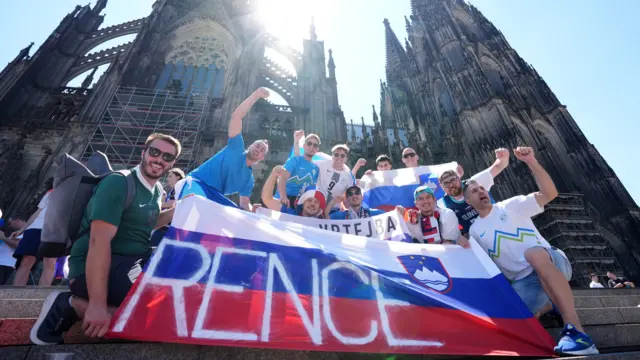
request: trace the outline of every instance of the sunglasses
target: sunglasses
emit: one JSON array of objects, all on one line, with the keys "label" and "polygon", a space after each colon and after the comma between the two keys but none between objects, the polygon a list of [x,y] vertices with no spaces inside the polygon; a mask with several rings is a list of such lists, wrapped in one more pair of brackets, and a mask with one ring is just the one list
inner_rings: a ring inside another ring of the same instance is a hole
[{"label": "sunglasses", "polygon": [[306,142],[306,146],[317,148],[319,148],[319,144],[317,143],[312,142],[308,141]]},{"label": "sunglasses", "polygon": [[163,152],[160,150],[154,147],[149,146],[147,149],[147,154],[148,154],[152,157],[156,158],[160,156],[161,156],[163,161],[167,162],[171,162],[175,160],[176,159],[176,155],[167,152]]},{"label": "sunglasses", "polygon": [[402,158],[406,159],[410,157],[412,157],[416,156],[416,153],[408,153],[402,156],[404,157]]},{"label": "sunglasses", "polygon": [[346,158],[347,156],[346,154],[342,153],[335,153],[334,152],[333,157],[340,158]]},{"label": "sunglasses", "polygon": [[348,197],[355,195],[361,195],[361,190],[357,189],[351,191],[347,191],[346,196],[347,194],[347,198]]}]

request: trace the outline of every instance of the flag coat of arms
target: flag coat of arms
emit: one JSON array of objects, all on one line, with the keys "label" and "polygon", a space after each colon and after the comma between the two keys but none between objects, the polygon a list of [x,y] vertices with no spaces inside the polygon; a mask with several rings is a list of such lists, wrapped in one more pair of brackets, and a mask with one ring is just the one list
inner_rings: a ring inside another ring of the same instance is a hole
[{"label": "flag coat of arms", "polygon": [[145,341],[305,350],[396,353],[476,355],[480,354],[550,356],[555,343],[528,310],[496,267],[476,243],[470,250],[455,246],[416,244],[369,239],[271,219],[220,205],[197,195],[178,201],[172,226],[114,317],[108,336]]}]

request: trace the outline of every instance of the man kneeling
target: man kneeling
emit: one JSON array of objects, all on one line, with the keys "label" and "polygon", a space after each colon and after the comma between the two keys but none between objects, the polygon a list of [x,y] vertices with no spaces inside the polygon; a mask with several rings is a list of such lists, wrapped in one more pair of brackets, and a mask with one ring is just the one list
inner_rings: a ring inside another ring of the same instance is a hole
[{"label": "man kneeling", "polygon": [[480,215],[471,226],[469,233],[488,253],[532,313],[538,316],[551,309],[553,303],[557,308],[565,324],[562,336],[554,350],[558,354],[578,355],[597,354],[598,352],[590,337],[584,333],[575,309],[574,298],[568,283],[572,274],[571,266],[565,254],[560,250],[552,246],[541,236],[530,217],[543,212],[543,207],[554,199],[558,194],[556,187],[548,174],[537,161],[531,148],[527,147],[519,147],[513,151],[517,159],[526,163],[532,172],[540,190],[526,196],[520,195],[492,205],[487,189],[474,180],[467,182],[464,192],[465,199]]},{"label": "man kneeling", "polygon": [[103,179],[97,186],[84,212],[79,234],[84,234],[73,244],[69,260],[69,292],[53,292],[46,298],[39,316],[30,333],[30,340],[38,346],[63,343],[63,335],[77,321],[82,319],[85,334],[90,337],[101,337],[108,331],[112,315],[124,300],[150,254],[150,238],[152,230],[168,224],[173,216],[174,208],[160,212],[162,189],[158,182],[173,166],[182,146],[174,137],[162,134],[152,134],[146,141],[141,164],[132,170],[136,185],[136,192],[130,207],[125,208],[127,193],[127,181],[121,174],[112,174]]}]

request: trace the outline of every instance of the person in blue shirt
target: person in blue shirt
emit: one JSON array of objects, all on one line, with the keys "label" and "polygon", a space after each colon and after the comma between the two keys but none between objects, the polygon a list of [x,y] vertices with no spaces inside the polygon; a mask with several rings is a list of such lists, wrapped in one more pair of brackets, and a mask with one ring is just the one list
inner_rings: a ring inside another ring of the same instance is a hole
[{"label": "person in blue shirt", "polygon": [[384,210],[375,209],[371,209],[362,204],[363,198],[362,191],[356,184],[346,189],[345,194],[346,194],[346,204],[348,204],[347,210],[339,211],[329,214],[328,213],[334,204],[343,202],[345,199],[341,194],[337,196],[328,203],[325,217],[328,217],[333,220],[348,220],[372,217],[383,214]]},{"label": "person in blue shirt", "polygon": [[228,132],[229,139],[227,145],[211,158],[189,173],[185,180],[175,186],[180,199],[190,195],[199,195],[227,206],[238,207],[224,196],[239,193],[239,206],[243,209],[251,211],[250,197],[254,184],[254,178],[251,166],[264,159],[268,150],[268,142],[264,140],[257,140],[245,150],[243,138],[241,132],[243,118],[258,99],[269,97],[269,93],[264,87],[255,91],[236,108],[232,114]]},{"label": "person in blue shirt", "polygon": [[308,186],[294,203],[294,208],[291,208],[281,203],[279,199],[274,198],[273,194],[277,179],[286,171],[281,165],[274,167],[270,175],[265,182],[262,191],[262,202],[269,209],[296,216],[323,218],[326,202],[324,194],[313,186]]},{"label": "person in blue shirt", "polygon": [[[314,155],[318,152],[321,142],[319,136],[315,134],[309,134],[305,139],[303,146],[304,152],[303,156],[294,156],[288,159],[284,165],[284,171],[279,177],[275,199],[279,199],[283,205],[291,207],[303,189],[316,183],[319,171],[318,166],[311,161]],[[298,147],[299,141],[304,135],[304,130],[299,130],[294,133],[294,147]],[[281,196],[281,194],[286,194],[286,196]]]},{"label": "person in blue shirt", "polygon": [[[459,165],[457,171],[450,170],[442,173],[439,177],[439,182],[441,186],[446,194],[442,200],[445,207],[453,211],[457,217],[461,228],[461,232],[464,237],[468,238],[469,229],[478,216],[478,212],[465,201],[463,193],[463,182],[460,180],[464,173],[463,168]],[[495,162],[488,168],[476,174],[466,181],[472,180],[476,181],[482,185],[488,190],[493,186],[495,177],[503,171],[509,165],[509,151],[503,148],[495,149],[496,158]]]}]

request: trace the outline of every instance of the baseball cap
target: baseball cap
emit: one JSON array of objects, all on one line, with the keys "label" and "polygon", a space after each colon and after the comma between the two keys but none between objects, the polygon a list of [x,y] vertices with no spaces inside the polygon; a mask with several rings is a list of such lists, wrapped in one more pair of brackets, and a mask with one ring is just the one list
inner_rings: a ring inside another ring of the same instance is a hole
[{"label": "baseball cap", "polygon": [[435,195],[432,189],[429,187],[425,185],[424,185],[417,187],[414,191],[414,202],[421,194],[425,194],[425,193],[429,194],[435,198]]}]

